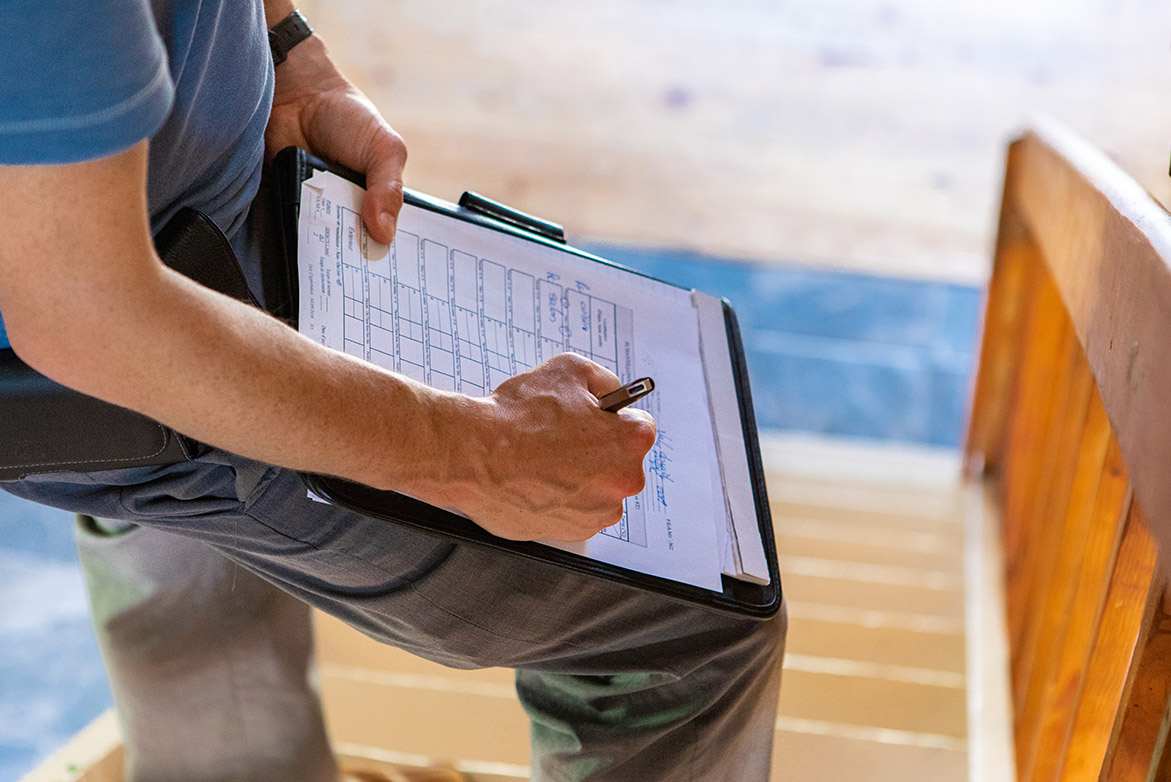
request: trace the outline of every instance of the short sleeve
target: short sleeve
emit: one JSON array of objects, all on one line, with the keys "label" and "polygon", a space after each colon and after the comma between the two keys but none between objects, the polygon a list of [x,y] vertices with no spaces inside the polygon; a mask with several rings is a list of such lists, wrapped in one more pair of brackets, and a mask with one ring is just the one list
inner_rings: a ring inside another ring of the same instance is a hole
[{"label": "short sleeve", "polygon": [[150,136],[162,125],[170,110],[174,91],[167,65],[166,53],[147,0],[5,0],[0,3],[0,164],[68,163],[110,155]]}]

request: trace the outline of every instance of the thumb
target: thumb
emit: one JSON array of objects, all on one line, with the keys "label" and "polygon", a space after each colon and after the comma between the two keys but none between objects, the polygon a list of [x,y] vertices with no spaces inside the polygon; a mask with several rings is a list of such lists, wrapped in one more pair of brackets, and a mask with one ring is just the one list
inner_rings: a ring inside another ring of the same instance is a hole
[{"label": "thumb", "polygon": [[400,139],[393,135],[393,141],[382,146],[372,162],[366,169],[367,188],[362,207],[362,218],[370,237],[381,243],[388,244],[393,240],[398,217],[403,201],[403,170],[406,158],[406,151]]}]

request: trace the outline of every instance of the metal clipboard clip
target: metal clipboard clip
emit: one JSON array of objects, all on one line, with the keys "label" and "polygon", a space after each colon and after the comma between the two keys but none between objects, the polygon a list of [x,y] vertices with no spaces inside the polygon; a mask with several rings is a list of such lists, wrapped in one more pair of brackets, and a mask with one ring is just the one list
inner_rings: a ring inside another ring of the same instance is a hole
[{"label": "metal clipboard clip", "polygon": [[458,202],[459,207],[561,244],[565,244],[566,240],[563,226],[514,209],[489,198],[470,191],[464,191]]}]

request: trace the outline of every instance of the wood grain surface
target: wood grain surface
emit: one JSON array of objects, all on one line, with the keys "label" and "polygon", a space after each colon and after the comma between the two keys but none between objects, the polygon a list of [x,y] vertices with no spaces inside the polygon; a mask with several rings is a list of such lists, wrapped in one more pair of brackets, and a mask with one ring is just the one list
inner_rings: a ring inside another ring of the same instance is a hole
[{"label": "wood grain surface", "polygon": [[933,0],[743,0],[727,3],[681,0],[526,1],[306,0],[300,5],[346,69],[403,134],[411,151],[408,184],[449,199],[470,188],[567,225],[572,236],[691,249],[734,258],[819,264],[879,273],[980,282],[986,277],[1006,143],[1038,111],[1056,115],[1105,150],[1146,188],[1167,197],[1167,129],[1171,127],[1166,41],[1171,5],[1154,0],[986,0],[980,3],[944,3]]}]

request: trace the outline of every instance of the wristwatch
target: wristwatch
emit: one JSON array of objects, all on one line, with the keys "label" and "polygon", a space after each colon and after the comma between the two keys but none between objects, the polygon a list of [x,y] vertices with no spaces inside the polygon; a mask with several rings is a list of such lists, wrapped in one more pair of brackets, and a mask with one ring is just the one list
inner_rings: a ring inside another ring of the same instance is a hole
[{"label": "wristwatch", "polygon": [[290,50],[299,43],[313,34],[313,30],[309,25],[304,16],[298,10],[294,11],[268,30],[269,41],[274,63],[274,67],[281,64],[287,57]]}]

